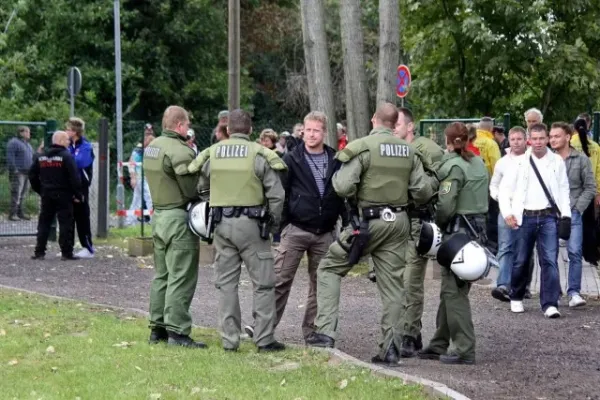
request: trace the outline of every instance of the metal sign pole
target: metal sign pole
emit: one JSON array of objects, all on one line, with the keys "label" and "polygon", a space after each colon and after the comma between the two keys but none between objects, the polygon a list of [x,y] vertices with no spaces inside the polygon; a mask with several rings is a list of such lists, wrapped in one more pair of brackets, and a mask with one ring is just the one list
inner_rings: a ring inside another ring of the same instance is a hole
[{"label": "metal sign pole", "polygon": [[[120,4],[119,0],[114,0],[114,19],[115,63],[116,100],[116,118],[117,148],[117,161],[119,166],[123,160],[123,143],[122,120],[122,96],[121,73],[121,43],[120,38],[121,34],[120,21]],[[124,185],[120,179],[117,184],[117,208],[119,211],[124,209]],[[119,216],[118,223],[118,228],[123,228],[124,224],[124,220],[123,216]]]}]

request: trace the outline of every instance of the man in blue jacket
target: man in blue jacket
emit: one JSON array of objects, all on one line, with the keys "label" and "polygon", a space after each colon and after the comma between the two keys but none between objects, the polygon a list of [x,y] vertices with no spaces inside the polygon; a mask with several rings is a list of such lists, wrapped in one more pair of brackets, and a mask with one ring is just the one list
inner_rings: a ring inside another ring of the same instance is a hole
[{"label": "man in blue jacket", "polygon": [[68,120],[66,124],[66,131],[69,136],[71,142],[69,149],[76,163],[81,182],[83,201],[74,204],[74,219],[80,243],[83,249],[76,254],[77,257],[84,258],[94,258],[94,250],[92,242],[89,201],[89,188],[91,184],[93,175],[93,165],[94,157],[93,148],[89,141],[83,136],[85,128],[85,124],[82,119],[73,117]]}]

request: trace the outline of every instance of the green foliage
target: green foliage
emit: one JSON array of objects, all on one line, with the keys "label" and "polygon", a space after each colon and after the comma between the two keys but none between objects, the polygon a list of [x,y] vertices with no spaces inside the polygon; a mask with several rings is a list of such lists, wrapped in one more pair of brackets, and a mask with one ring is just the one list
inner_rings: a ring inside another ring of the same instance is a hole
[{"label": "green foliage", "polygon": [[507,112],[519,117],[517,123],[525,109],[533,106],[541,108],[548,120],[559,119],[572,120],[578,113],[597,106],[595,93],[598,85],[598,48],[600,44],[597,19],[600,15],[600,3],[596,0],[583,0],[567,3],[557,0],[540,1],[450,0],[408,0],[403,6],[403,42],[409,54],[413,75],[412,98],[416,98],[415,105],[420,115],[447,117],[461,116],[496,115]]}]

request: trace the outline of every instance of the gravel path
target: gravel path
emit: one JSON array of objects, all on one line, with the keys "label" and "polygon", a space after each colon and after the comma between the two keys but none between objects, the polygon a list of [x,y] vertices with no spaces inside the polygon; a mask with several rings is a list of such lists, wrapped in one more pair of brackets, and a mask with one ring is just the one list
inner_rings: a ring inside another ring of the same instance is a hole
[{"label": "gravel path", "polygon": [[[474,399],[600,399],[600,305],[596,300],[580,310],[561,309],[564,318],[557,320],[544,319],[536,299],[526,302],[526,314],[512,315],[506,306],[489,297],[489,289],[475,286],[472,291],[471,299],[477,336],[477,364],[473,366],[443,366],[437,362],[413,359],[404,361],[401,371],[440,382]],[[55,256],[57,249],[55,244],[45,261],[33,261],[29,259],[33,251],[33,238],[0,238],[0,283],[44,293],[124,307],[147,309],[149,284],[154,270],[143,267],[153,261],[125,257],[119,249],[107,247],[99,249],[97,259],[65,263]],[[336,347],[367,362],[376,352],[380,303],[375,286],[363,277],[348,277],[343,280],[341,306],[340,332]],[[302,337],[300,325],[303,312],[303,302],[307,289],[306,273],[300,270],[286,312],[276,335],[285,341],[299,343]],[[212,268],[202,267],[193,308],[194,322],[199,325],[216,326],[217,301]],[[428,279],[426,283],[426,302],[423,323],[423,335],[426,343],[433,334],[439,293],[439,281]],[[252,299],[249,279],[244,271],[240,288],[240,295],[244,319],[250,320]]]}]

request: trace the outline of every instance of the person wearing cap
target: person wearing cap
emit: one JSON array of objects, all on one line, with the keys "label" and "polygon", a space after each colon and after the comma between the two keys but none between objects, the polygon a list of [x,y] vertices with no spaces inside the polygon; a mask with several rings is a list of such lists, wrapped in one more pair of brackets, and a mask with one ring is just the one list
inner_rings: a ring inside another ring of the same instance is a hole
[{"label": "person wearing cap", "polygon": [[187,144],[193,149],[195,154],[197,155],[198,153],[198,148],[195,141],[195,132],[193,129],[189,129],[187,132]]},{"label": "person wearing cap", "polygon": [[151,123],[146,123],[144,127],[144,135],[145,137],[150,136],[155,136],[154,134],[153,127]]},{"label": "person wearing cap", "polygon": [[[468,148],[468,128],[462,123],[456,122],[447,126],[445,130],[447,153],[443,156],[437,173],[440,183],[436,208],[436,223],[445,234],[444,243],[463,233],[483,246],[487,243],[485,220],[488,209],[488,171],[482,159],[474,155]],[[440,300],[436,321],[436,331],[428,346],[417,353],[420,359],[438,360],[445,364],[473,364],[475,360],[475,336],[468,296],[471,284],[458,278],[450,268],[441,267],[442,276]],[[455,349],[448,352],[451,340]],[[438,262],[443,257],[438,251]]]}]

